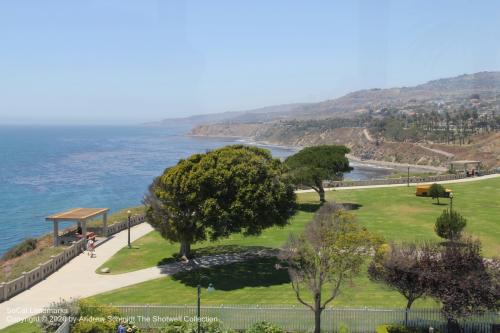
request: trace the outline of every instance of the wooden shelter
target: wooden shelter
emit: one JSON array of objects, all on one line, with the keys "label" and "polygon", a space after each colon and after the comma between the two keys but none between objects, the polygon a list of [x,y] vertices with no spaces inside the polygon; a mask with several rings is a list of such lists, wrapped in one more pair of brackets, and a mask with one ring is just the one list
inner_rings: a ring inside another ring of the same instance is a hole
[{"label": "wooden shelter", "polygon": [[450,162],[450,171],[452,172],[456,171],[474,175],[480,172],[481,165],[481,161],[477,160],[460,160],[458,161],[454,161]]},{"label": "wooden shelter", "polygon": [[70,221],[77,222],[78,226],[81,227],[81,233],[82,237],[86,237],[87,233],[87,221],[96,217],[102,216],[103,226],[103,231],[106,236],[107,232],[107,214],[110,208],[76,208],[54,214],[46,218],[46,221],[53,221],[53,228],[54,246],[59,246],[59,222],[66,222]]}]

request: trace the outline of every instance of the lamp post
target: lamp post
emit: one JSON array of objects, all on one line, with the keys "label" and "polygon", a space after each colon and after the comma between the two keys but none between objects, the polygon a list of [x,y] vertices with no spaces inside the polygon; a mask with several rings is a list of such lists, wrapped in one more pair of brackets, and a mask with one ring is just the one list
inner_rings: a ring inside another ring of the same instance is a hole
[{"label": "lamp post", "polygon": [[410,166],[408,163],[407,170],[407,187],[411,186],[410,185]]},{"label": "lamp post", "polygon": [[[202,275],[201,277],[200,275],[199,282],[197,288],[197,333],[201,333],[201,280],[208,277]],[[212,283],[209,283],[207,290],[208,292],[212,292],[216,290],[215,289]]]},{"label": "lamp post", "polygon": [[450,192],[449,196],[450,200],[450,213],[451,213],[453,206],[453,196],[454,198],[453,192]]},{"label": "lamp post", "polygon": [[131,217],[132,213],[129,209],[127,212],[128,220],[128,246],[130,250],[131,248],[130,231],[131,225]]}]

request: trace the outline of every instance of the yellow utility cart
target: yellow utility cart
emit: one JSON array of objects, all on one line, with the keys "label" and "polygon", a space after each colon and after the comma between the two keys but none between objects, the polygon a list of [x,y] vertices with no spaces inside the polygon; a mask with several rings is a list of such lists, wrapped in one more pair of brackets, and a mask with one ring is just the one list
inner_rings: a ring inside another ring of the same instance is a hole
[{"label": "yellow utility cart", "polygon": [[[428,195],[429,190],[431,186],[431,184],[427,184],[429,185],[417,185],[416,190],[416,196],[418,196],[427,197]],[[449,196],[452,191],[453,190],[447,189],[445,189],[445,197],[449,197]]]}]

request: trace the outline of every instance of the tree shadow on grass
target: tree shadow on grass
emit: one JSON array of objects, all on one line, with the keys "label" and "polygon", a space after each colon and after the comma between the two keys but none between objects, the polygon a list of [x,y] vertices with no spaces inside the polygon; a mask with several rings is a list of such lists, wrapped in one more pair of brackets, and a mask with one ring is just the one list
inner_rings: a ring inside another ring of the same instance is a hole
[{"label": "tree shadow on grass", "polygon": [[357,210],[364,206],[363,205],[356,203],[340,203],[338,204],[342,205],[345,210],[349,211],[353,210]]},{"label": "tree shadow on grass", "polygon": [[[319,203],[302,203],[298,204],[298,210],[301,211],[309,212],[313,213],[317,211],[321,206],[323,204]],[[337,204],[342,206],[343,208],[344,209],[348,211],[353,210],[357,210],[362,207],[362,205],[357,203],[341,202],[337,202]]]},{"label": "tree shadow on grass", "polygon": [[[233,253],[240,253],[250,251],[271,250],[272,248],[261,246],[253,246],[231,245],[215,245],[194,249],[192,250],[190,258],[198,258],[206,256],[222,254]],[[178,253],[171,253],[173,254],[169,257],[162,258],[157,264],[159,266],[176,262],[180,261],[181,259]]]},{"label": "tree shadow on grass", "polygon": [[[276,270],[275,265],[280,261],[276,258],[258,258],[241,262],[204,268],[194,271],[182,271],[171,276],[173,280],[178,281],[187,286],[196,287],[199,283],[204,288],[208,287],[209,282],[213,284],[216,290],[230,291],[240,289],[247,287],[267,287],[290,283],[288,272],[285,270]],[[201,275],[203,277],[200,282]]]},{"label": "tree shadow on grass", "polygon": [[297,208],[299,211],[310,212],[315,212],[321,207],[321,203],[317,202],[319,203],[299,203],[297,207]]}]

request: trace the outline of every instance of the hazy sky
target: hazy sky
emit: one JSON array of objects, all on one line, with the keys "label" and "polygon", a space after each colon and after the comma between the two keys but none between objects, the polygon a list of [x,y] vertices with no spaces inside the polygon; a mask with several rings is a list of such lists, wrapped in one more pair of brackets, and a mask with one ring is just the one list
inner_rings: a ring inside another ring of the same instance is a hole
[{"label": "hazy sky", "polygon": [[318,101],[336,97],[356,89],[419,84],[431,79],[500,68],[500,1],[413,1],[399,0],[389,1],[233,0],[223,1],[131,0],[41,1],[5,0],[0,2],[0,122],[35,123],[134,123],[177,116],[253,108],[275,104]]}]

